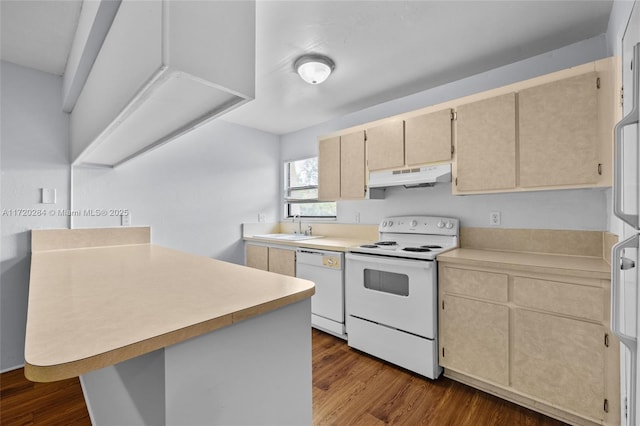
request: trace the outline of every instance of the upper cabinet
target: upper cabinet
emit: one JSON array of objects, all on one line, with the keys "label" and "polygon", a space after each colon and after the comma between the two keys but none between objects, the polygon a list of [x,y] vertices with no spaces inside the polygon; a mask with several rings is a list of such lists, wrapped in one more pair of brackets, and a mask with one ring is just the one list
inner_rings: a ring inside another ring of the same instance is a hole
[{"label": "upper cabinet", "polygon": [[[333,154],[323,153],[325,140],[321,141],[319,173],[326,176],[327,199],[350,199],[367,198],[364,191],[368,171],[386,170],[390,173],[406,173],[418,166],[451,162],[453,194],[472,194],[612,186],[613,128],[621,116],[619,58],[611,57],[428,107],[370,123],[366,123],[340,132],[340,177],[337,177],[335,160],[327,160],[337,156],[336,140],[330,150]],[[346,147],[344,141],[364,133],[366,142],[358,137]],[[366,143],[366,162],[361,162],[362,144]],[[341,194],[337,195],[338,178]]]},{"label": "upper cabinet", "polygon": [[451,127],[452,113],[450,109],[439,111],[420,115],[403,120],[399,119],[394,119],[366,129],[367,166],[369,171],[392,169],[422,165],[430,163],[451,161],[452,139]]},{"label": "upper cabinet", "polygon": [[364,130],[319,140],[318,151],[318,199],[324,201],[333,201],[343,199],[364,199],[366,195],[365,140]]},{"label": "upper cabinet", "polygon": [[319,141],[318,150],[318,199],[324,201],[331,201],[340,199],[341,189],[341,176],[340,171],[341,167],[340,136]]},{"label": "upper cabinet", "polygon": [[550,186],[580,184],[595,184],[598,180],[599,161],[597,123],[598,118],[597,103],[597,72],[592,72],[523,90],[518,94],[519,102],[519,111],[520,185],[524,187]]},{"label": "upper cabinet", "polygon": [[455,185],[459,191],[493,190],[502,189],[513,189],[516,185],[516,105],[514,92],[504,95],[479,101],[457,107],[457,179]]},{"label": "upper cabinet", "polygon": [[405,164],[408,166],[415,166],[429,163],[450,161],[452,156],[452,113],[451,109],[446,109],[412,117],[405,120]]},{"label": "upper cabinet", "polygon": [[[612,141],[613,127],[620,113],[616,58],[609,58],[484,93],[482,100],[457,107],[455,147],[453,194],[458,194],[596,187],[611,186]],[[511,88],[513,92],[486,99],[487,94],[499,92]]]},{"label": "upper cabinet", "polygon": [[370,171],[402,167],[404,166],[404,128],[402,120],[394,120],[372,128],[368,128],[366,132],[367,158],[367,166]]},{"label": "upper cabinet", "polygon": [[74,164],[94,164],[114,166],[173,139],[201,124],[254,98],[255,88],[255,1],[234,2],[162,1],[146,2],[123,0],[120,6],[71,115],[70,123],[71,157]]},{"label": "upper cabinet", "polygon": [[366,194],[365,154],[365,139],[363,130],[341,136],[340,177],[341,175],[341,199],[364,199]]}]

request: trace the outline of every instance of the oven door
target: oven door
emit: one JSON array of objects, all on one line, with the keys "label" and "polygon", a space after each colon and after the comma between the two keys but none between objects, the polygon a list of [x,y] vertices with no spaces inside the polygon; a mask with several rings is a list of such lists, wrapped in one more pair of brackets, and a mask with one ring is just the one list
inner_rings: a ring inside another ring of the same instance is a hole
[{"label": "oven door", "polygon": [[437,280],[436,263],[432,261],[407,259],[351,253],[347,253],[345,278],[347,314],[390,327],[431,339],[435,339],[437,328],[436,310],[437,300]]}]

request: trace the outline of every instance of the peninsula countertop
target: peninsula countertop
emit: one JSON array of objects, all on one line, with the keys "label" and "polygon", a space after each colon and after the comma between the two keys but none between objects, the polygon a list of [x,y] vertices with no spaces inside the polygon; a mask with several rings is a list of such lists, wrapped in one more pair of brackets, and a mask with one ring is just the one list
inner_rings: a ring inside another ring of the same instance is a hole
[{"label": "peninsula countertop", "polygon": [[147,353],[267,312],[312,296],[315,291],[313,282],[248,268],[147,243],[37,251],[32,254],[29,302],[25,350],[25,374],[30,380],[45,382],[73,377]]}]

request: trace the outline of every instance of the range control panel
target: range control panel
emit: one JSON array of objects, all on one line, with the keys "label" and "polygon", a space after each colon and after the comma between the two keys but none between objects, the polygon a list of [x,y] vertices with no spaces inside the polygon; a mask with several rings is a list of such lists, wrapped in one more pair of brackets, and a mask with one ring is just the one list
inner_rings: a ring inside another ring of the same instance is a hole
[{"label": "range control panel", "polygon": [[382,220],[379,226],[379,232],[384,233],[404,233],[421,234],[444,235],[457,236],[459,229],[459,220],[454,218],[427,216],[400,216],[396,217],[389,217]]}]

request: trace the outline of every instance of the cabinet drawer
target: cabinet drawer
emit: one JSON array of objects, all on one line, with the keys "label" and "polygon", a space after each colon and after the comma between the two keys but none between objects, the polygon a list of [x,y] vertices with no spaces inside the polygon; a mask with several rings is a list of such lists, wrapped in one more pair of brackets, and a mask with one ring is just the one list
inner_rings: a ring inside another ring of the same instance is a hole
[{"label": "cabinet drawer", "polygon": [[522,277],[514,277],[513,299],[516,304],[523,307],[527,307],[598,321],[604,321],[604,296],[602,288],[571,284],[567,283]]},{"label": "cabinet drawer", "polygon": [[508,296],[508,276],[504,274],[479,271],[446,267],[441,267],[439,282],[444,292],[458,294],[502,302],[507,302]]}]

